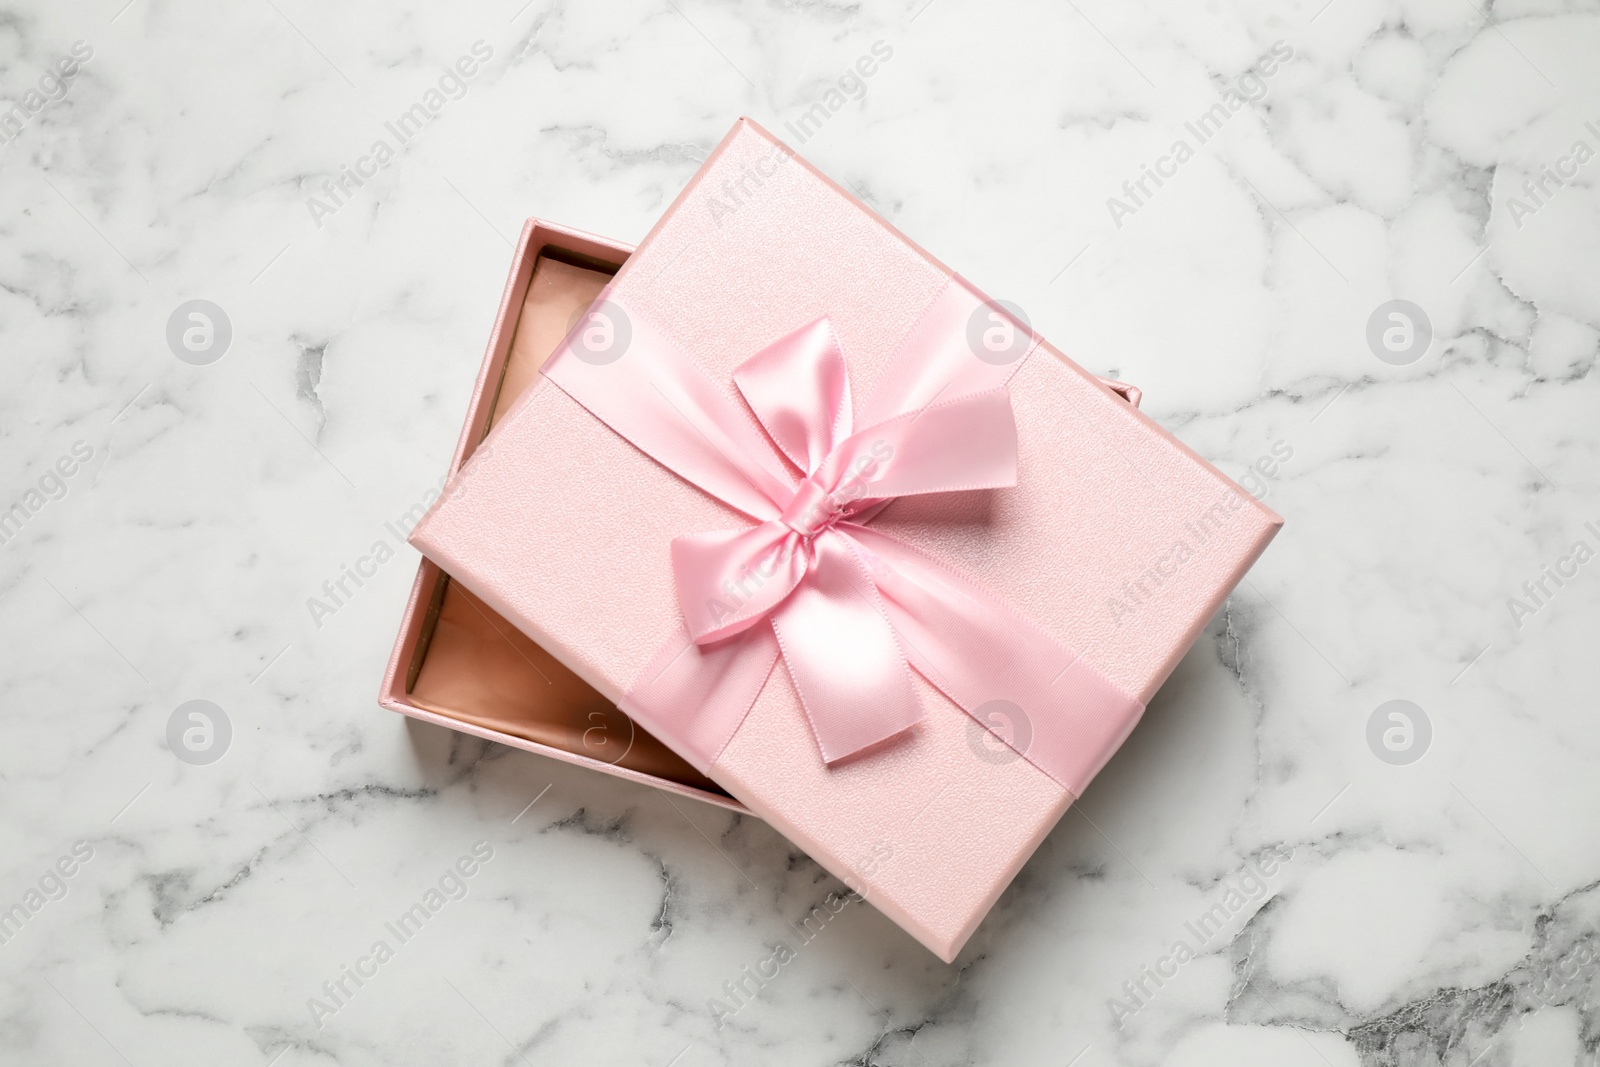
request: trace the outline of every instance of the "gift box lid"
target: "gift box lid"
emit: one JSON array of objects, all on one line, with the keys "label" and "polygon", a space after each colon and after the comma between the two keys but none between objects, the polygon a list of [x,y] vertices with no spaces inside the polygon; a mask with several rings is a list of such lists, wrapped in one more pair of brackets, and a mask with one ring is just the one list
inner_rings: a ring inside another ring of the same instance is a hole
[{"label": "gift box lid", "polygon": [[[1019,473],[1016,487],[898,498],[872,524],[975,578],[1067,645],[1118,689],[1146,703],[1280,526],[1282,520],[1087,372],[1045,343],[1020,363],[1009,383]],[[471,481],[471,494],[445,493],[410,538],[418,548],[610,699],[620,701],[673,635],[683,630],[668,546],[681,535],[749,526],[750,520],[643,453],[548,379],[529,389],[457,478]],[[862,757],[830,765],[822,757],[791,679],[781,661],[708,771],[717,782],[948,962],[1075,797],[1013,748],[995,744],[983,725],[919,675],[911,676],[926,716],[916,727]],[[736,367],[778,338],[824,315],[832,322],[856,397],[870,397],[907,335],[951,282],[952,272],[752,122],[740,119],[618,273],[608,294],[682,351],[715,383],[729,383]],[[1041,728],[1015,707],[1009,733]]]}]

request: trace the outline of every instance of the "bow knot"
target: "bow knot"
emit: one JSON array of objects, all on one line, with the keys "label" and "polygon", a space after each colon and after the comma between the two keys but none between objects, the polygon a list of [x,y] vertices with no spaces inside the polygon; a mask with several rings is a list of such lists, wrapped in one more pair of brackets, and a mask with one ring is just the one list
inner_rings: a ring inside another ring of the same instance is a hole
[{"label": "bow knot", "polygon": [[844,504],[837,499],[833,490],[826,489],[812,476],[803,481],[789,504],[780,516],[780,521],[807,541],[830,527],[846,514]]}]

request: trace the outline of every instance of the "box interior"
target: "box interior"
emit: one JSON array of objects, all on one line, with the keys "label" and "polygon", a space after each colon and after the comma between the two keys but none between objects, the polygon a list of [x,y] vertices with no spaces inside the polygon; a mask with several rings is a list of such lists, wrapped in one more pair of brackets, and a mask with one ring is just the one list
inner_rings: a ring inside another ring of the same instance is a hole
[{"label": "box interior", "polygon": [[[407,697],[419,708],[546,745],[722,795],[727,793],[643,730],[585,682],[442,571],[429,595],[422,630],[406,675]],[[577,317],[608,282],[616,267],[549,245],[538,250],[511,344],[493,392],[492,412],[468,448],[468,455],[531,383]]]}]

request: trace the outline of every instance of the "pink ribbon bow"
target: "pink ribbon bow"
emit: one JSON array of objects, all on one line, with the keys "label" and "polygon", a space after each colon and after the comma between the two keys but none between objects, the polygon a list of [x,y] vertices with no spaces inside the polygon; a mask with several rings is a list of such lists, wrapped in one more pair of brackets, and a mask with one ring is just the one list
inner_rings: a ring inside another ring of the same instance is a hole
[{"label": "pink ribbon bow", "polygon": [[907,729],[923,717],[906,660],[872,576],[872,551],[861,541],[866,514],[877,502],[908,495],[1012,486],[1016,480],[1016,434],[1008,391],[999,387],[922,408],[856,432],[844,355],[825,317],[769,345],[736,369],[733,381],[772,441],[805,476],[796,488],[778,490],[770,500],[777,514],[751,528],[683,536],[673,541],[671,554],[680,605],[690,635],[698,645],[713,644],[769,619],[825,761],[833,763]]},{"label": "pink ribbon bow", "polygon": [[[855,412],[843,353],[830,322],[824,317],[768,345],[733,370],[733,381],[750,411],[743,411],[679,347],[645,319],[604,294],[546,364],[544,374],[597,417],[660,463],[754,521],[748,528],[678,536],[671,544],[671,562],[683,620],[681,634],[663,645],[623,698],[622,708],[701,770],[709,770],[748,712],[781,654],[826,763],[831,764],[893,737],[923,718],[910,667],[990,730],[1003,718],[1013,731],[1000,739],[1077,796],[1125,738],[1144,707],[987,587],[868,524],[893,497],[1000,488],[1017,484],[1017,439],[1007,381],[1023,360],[1001,365],[976,358],[966,342],[966,324],[991,305],[954,278],[909,333],[860,418]],[[598,357],[583,350],[586,324],[602,320],[609,338],[620,320],[630,341],[625,352]]]}]

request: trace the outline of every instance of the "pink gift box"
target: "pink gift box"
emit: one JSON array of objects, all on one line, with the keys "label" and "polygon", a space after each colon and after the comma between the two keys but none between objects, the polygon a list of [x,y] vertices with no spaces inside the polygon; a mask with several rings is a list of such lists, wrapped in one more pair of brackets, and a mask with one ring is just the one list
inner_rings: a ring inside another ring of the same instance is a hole
[{"label": "pink gift box", "polygon": [[[1044,343],[1009,380],[1020,476],[1016,487],[899,498],[872,525],[974,577],[1091,664],[1113,687],[1146,704],[1279,527],[1280,519],[1090,374]],[[546,378],[526,390],[413,533],[413,544],[608,699],[618,702],[682,624],[668,549],[675,536],[739,527],[741,517],[641,452]],[[857,758],[826,764],[782,661],[708,771],[717,784],[792,840],[946,961],[952,960],[1017,871],[1075,798],[1058,780],[990,737],[976,719],[915,673],[912,677],[925,714],[919,725]],[[905,337],[952,279],[948,270],[750,121],[740,120],[620,271],[607,296],[642,316],[720,384],[753,353],[825,313],[838,335],[855,395],[869,395]]]}]

